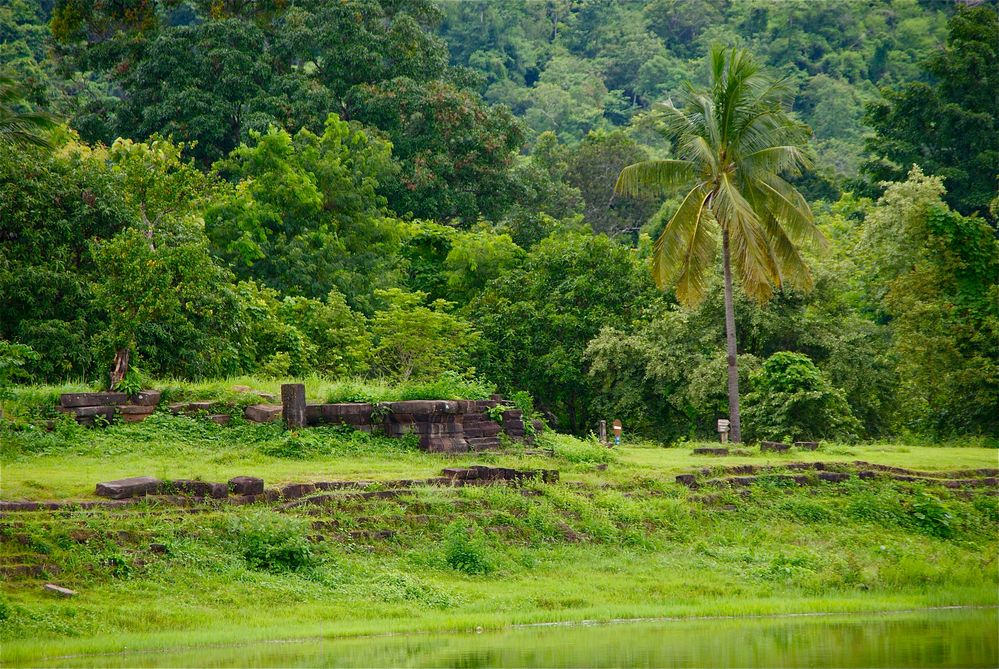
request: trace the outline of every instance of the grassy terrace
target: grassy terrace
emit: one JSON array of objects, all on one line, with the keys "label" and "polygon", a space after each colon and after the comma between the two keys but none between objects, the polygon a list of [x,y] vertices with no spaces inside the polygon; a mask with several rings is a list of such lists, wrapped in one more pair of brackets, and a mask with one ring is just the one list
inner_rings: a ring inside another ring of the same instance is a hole
[{"label": "grassy terrace", "polygon": [[[311,636],[328,636],[415,630],[467,630],[530,622],[633,617],[867,611],[946,605],[996,605],[999,507],[993,490],[880,479],[794,487],[766,475],[744,490],[705,487],[695,491],[674,483],[675,474],[706,466],[861,460],[928,471],[997,467],[996,449],[879,444],[859,446],[827,445],[817,452],[720,458],[691,455],[691,448],[632,444],[611,451],[561,434],[542,438],[554,456],[527,455],[514,443],[504,453],[446,456],[423,454],[406,442],[324,427],[286,434],[279,426],[240,423],[225,428],[197,419],[157,414],[145,422],[88,431],[64,420],[52,431],[4,428],[2,436],[0,499],[91,499],[96,481],[132,475],[219,480],[242,474],[263,477],[268,485],[326,479],[396,479],[434,476],[442,467],[476,463],[560,469],[561,483],[459,488],[414,488],[397,499],[342,498],[327,506],[280,511],[275,506],[209,507],[197,513],[151,504],[128,510],[9,514],[1,520],[0,564],[4,567],[0,636],[4,663],[33,663],[54,655]],[[51,389],[8,403],[9,416],[34,412]],[[51,581],[79,591],[73,599],[54,598],[40,588]]]}]

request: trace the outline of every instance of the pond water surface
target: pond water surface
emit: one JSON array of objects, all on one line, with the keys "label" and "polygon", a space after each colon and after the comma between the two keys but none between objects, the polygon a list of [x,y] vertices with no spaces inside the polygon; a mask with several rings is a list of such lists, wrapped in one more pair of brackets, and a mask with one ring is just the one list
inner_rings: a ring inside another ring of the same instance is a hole
[{"label": "pond water surface", "polygon": [[992,608],[934,610],[874,615],[809,616],[731,619],[670,620],[586,625],[529,627],[477,634],[416,635],[339,639],[323,639],[146,653],[52,658],[46,666],[98,667],[626,667],[999,667],[999,610]]}]

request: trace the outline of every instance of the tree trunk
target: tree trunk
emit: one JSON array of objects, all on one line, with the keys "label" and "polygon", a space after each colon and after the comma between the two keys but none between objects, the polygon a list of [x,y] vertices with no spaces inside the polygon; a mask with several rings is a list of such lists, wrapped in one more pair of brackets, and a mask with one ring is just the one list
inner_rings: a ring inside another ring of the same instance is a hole
[{"label": "tree trunk", "polygon": [[116,386],[120,383],[128,372],[130,356],[130,347],[125,347],[117,350],[110,368],[109,377],[109,390],[114,390]]},{"label": "tree trunk", "polygon": [[737,360],[737,352],[732,280],[728,232],[722,229],[723,243],[724,289],[725,320],[727,352],[730,437],[732,442],[741,443],[741,433]]}]

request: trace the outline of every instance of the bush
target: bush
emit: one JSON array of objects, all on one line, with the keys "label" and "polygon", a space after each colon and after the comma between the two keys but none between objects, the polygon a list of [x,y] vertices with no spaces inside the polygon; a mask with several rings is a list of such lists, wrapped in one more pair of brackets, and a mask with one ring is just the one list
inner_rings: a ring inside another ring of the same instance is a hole
[{"label": "bush", "polygon": [[766,360],[760,370],[751,377],[752,391],[745,396],[742,420],[746,438],[751,441],[765,439],[816,440],[823,439],[843,441],[857,440],[862,427],[853,414],[842,390],[833,386],[806,355],[784,351],[776,353]]},{"label": "bush", "polygon": [[295,570],[309,566],[312,561],[312,550],[307,538],[309,526],[306,520],[287,517],[268,511],[259,511],[254,513],[230,520],[229,530],[234,536],[238,547],[247,563],[251,568],[277,572]]},{"label": "bush", "polygon": [[906,505],[910,523],[917,530],[928,535],[943,539],[950,538],[953,533],[952,521],[953,516],[945,505],[936,497],[924,491],[917,491],[910,503]]},{"label": "bush", "polygon": [[474,575],[486,574],[492,571],[494,567],[491,553],[482,530],[477,525],[470,528],[460,521],[454,521],[446,528],[444,537],[445,553],[445,561],[451,568],[467,574]]}]

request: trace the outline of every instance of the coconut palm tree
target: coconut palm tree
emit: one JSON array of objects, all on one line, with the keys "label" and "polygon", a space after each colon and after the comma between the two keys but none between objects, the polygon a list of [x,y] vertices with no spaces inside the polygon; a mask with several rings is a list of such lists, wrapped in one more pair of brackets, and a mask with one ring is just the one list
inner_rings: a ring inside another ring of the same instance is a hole
[{"label": "coconut palm tree", "polygon": [[0,143],[16,146],[36,146],[51,148],[49,141],[42,134],[57,125],[54,117],[44,112],[19,111],[18,108],[25,105],[23,89],[12,75],[0,72]]},{"label": "coconut palm tree", "polygon": [[805,242],[825,243],[804,197],[780,175],[798,172],[809,165],[807,154],[808,128],[790,117],[785,110],[791,92],[785,81],[766,76],[747,52],[713,47],[709,57],[711,84],[704,90],[688,85],[679,109],[670,102],[662,107],[662,119],[673,142],[677,159],[645,161],[623,168],[614,190],[625,195],[686,193],[654,246],[652,274],[661,290],[675,285],[677,297],[685,306],[695,305],[704,297],[720,236],[723,265],[731,440],[741,442],[732,270],[733,264],[745,294],[761,302],[771,297],[774,288],[788,285],[805,289],[811,287],[811,275],[798,247]]}]

